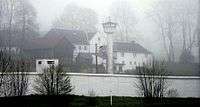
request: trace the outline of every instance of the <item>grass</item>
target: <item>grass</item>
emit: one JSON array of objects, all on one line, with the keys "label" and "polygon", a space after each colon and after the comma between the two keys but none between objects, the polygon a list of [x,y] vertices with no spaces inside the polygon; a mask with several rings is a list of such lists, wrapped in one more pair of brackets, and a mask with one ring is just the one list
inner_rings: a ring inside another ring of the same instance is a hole
[{"label": "grass", "polygon": [[[73,95],[63,96],[47,96],[37,95],[33,95],[31,96],[11,97],[4,97],[0,98],[0,106],[2,107],[7,106],[11,106],[30,107],[109,107],[110,105],[110,97],[93,97],[77,96]],[[173,98],[153,99],[148,99],[136,97],[113,97],[113,107],[158,107],[183,106],[191,106],[200,105],[200,98]]]}]

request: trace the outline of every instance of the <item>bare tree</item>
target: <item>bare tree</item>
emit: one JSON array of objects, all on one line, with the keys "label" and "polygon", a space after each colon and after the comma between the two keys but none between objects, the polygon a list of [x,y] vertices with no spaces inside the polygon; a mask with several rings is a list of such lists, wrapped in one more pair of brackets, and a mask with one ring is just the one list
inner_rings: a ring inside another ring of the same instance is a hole
[{"label": "bare tree", "polygon": [[0,74],[1,72],[0,81],[0,88],[3,84],[4,83],[3,79],[4,81],[4,76],[6,72],[10,69],[10,65],[11,57],[10,55],[6,54],[6,52],[2,50],[0,50]]},{"label": "bare tree", "polygon": [[72,30],[80,30],[88,32],[96,32],[96,25],[98,21],[97,19],[97,15],[96,12],[91,9],[87,8],[80,7],[74,4],[68,4],[64,10],[62,15],[56,20],[55,21],[53,24],[53,27],[56,28],[62,28]]},{"label": "bare tree", "polygon": [[72,87],[71,85],[69,76],[64,72],[61,66],[56,67],[52,66],[51,67],[46,69],[46,71],[45,69],[41,75],[40,73],[37,79],[36,77],[34,89],[37,94],[50,95],[65,95],[72,91]]},{"label": "bare tree", "polygon": [[152,12],[152,14],[153,18],[157,25],[159,30],[159,35],[161,35],[163,42],[163,46],[169,62],[174,62],[179,58],[181,62],[192,62],[192,55],[191,51],[194,46],[196,37],[195,36],[197,32],[194,26],[196,26],[196,22],[197,14],[196,15],[197,8],[196,1],[186,0],[170,0],[166,1],[164,0],[160,0],[155,6]]},{"label": "bare tree", "polygon": [[35,9],[32,5],[29,0],[19,0],[19,3],[17,11],[16,9],[17,16],[16,14],[17,20],[17,21],[15,25],[19,27],[22,33],[20,34],[22,34],[20,38],[21,38],[21,46],[19,47],[23,47],[25,45],[25,41],[30,38],[32,38],[36,35],[32,35],[31,33],[35,33],[38,32],[38,25],[36,19],[36,13]]},{"label": "bare tree", "polygon": [[118,27],[116,33],[116,37],[114,38],[116,38],[120,37],[118,41],[131,41],[133,38],[134,40],[137,38],[132,36],[137,34],[134,32],[136,32],[135,26],[137,22],[136,18],[134,13],[135,13],[133,6],[130,5],[131,3],[127,1],[122,1],[116,0],[118,1],[113,2],[113,4],[110,9],[111,17],[118,23]]},{"label": "bare tree", "polygon": [[148,64],[143,65],[143,67],[139,67],[138,72],[139,77],[138,78],[138,83],[135,83],[137,88],[138,88],[140,94],[144,96],[145,97],[156,97],[160,98],[164,96],[164,92],[165,93],[167,88],[167,84],[165,83],[167,83],[164,76],[166,76],[166,72],[167,72],[165,67],[165,63],[164,62],[154,61],[153,62],[148,65]]},{"label": "bare tree", "polygon": [[0,90],[1,88],[0,95],[3,96],[21,96],[26,95],[27,90],[28,86],[28,76],[26,74],[29,70],[29,65],[26,64],[29,64],[24,61],[26,60],[20,59],[16,59],[13,57],[9,56],[9,54],[5,54],[2,59],[1,62],[1,73]]},{"label": "bare tree", "polygon": [[[36,36],[36,35],[38,31],[38,25],[36,22],[36,13],[34,8],[30,2],[28,1],[30,0],[2,0],[4,1],[0,1],[0,9],[1,7],[0,16],[0,30],[6,32],[6,33],[3,35],[8,37],[7,38],[4,45],[8,48],[9,52],[10,51],[13,43],[14,42],[19,45],[23,46],[26,39],[31,37]],[[17,35],[18,37],[17,39],[21,41],[14,41],[13,41],[13,37],[14,39]],[[14,33],[16,31],[19,33]],[[18,43],[15,42],[20,42]]]}]

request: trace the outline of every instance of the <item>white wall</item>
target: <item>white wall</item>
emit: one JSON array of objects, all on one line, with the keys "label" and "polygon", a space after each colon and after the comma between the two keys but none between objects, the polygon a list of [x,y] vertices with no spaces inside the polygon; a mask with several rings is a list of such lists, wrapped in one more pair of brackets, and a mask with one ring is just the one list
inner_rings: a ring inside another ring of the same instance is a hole
[{"label": "white wall", "polygon": [[[77,58],[78,53],[89,53],[90,51],[90,46],[88,45],[74,45],[75,47],[73,55],[73,60],[75,60],[76,56]],[[81,47],[81,49],[78,48]],[[86,50],[85,48],[86,46]]]},{"label": "white wall", "polygon": [[97,32],[94,36],[90,41],[90,51],[91,53],[95,53],[95,45],[96,43],[98,47],[106,45],[106,37],[105,33],[101,32]]},{"label": "white wall", "polygon": [[[119,63],[122,64],[123,60],[125,65],[123,66],[123,70],[134,69],[136,69],[136,66],[144,64],[143,63],[143,62],[145,63],[150,60],[151,60],[151,56],[152,57],[149,53],[146,57],[146,55],[142,53],[136,53],[135,57],[133,54],[134,53],[129,53],[125,52],[127,53],[124,52],[124,56],[122,58],[121,52],[115,52],[114,55],[115,53],[117,60],[116,58],[115,63]],[[129,63],[132,62],[132,64]]]},{"label": "white wall", "polygon": [[[136,75],[126,75],[106,74],[91,74],[73,73],[68,73],[71,79],[71,83],[74,88],[72,94],[79,95],[89,96],[90,91],[94,91],[97,97],[98,96],[110,96],[112,92],[113,97],[114,96],[125,96],[138,97],[139,95],[137,88],[133,85],[136,83],[137,83],[138,76]],[[200,97],[200,77],[188,76],[168,76],[166,77],[167,79],[168,89],[177,89],[179,96],[177,97]],[[33,83],[34,79],[33,78],[38,74],[31,74],[30,79],[30,83],[34,84]],[[32,86],[30,86],[29,89],[29,94],[32,93],[33,93]]]},{"label": "white wall", "polygon": [[[58,66],[58,59],[36,59],[36,72],[41,72],[39,73],[43,72],[44,69],[46,69],[52,65],[53,64],[48,64],[47,61],[54,61],[54,65],[53,63],[54,66]],[[41,61],[41,64],[39,64],[39,61]]]}]

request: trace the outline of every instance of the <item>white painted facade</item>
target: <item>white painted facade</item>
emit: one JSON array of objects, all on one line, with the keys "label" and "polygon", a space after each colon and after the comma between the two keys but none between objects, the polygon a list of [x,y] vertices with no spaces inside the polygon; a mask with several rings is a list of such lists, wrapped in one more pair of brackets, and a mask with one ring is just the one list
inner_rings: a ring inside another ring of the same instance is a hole
[{"label": "white painted facade", "polygon": [[79,53],[90,53],[90,45],[82,45],[74,44],[75,48],[74,49],[73,56],[73,60],[75,60],[75,59]]},{"label": "white painted facade", "polygon": [[58,63],[58,59],[36,59],[36,72],[40,73],[43,72],[43,71],[51,66],[58,66],[59,62]]},{"label": "white painted facade", "polygon": [[152,55],[150,54],[139,53],[123,52],[114,52],[114,63],[120,64],[124,64],[122,68],[122,70],[132,70],[136,69],[136,66],[141,66],[145,63],[147,63],[147,62],[152,60]]},{"label": "white painted facade", "polygon": [[95,44],[97,44],[97,49],[98,51],[100,47],[106,45],[107,44],[106,41],[106,34],[102,32],[97,32],[92,38],[89,42],[90,46],[90,51],[91,53],[95,53]]},{"label": "white painted facade", "polygon": [[[72,86],[74,88],[71,94],[89,96],[92,91],[95,93],[95,96],[110,96],[111,94],[114,96],[125,96],[136,97],[141,96],[138,90],[134,84],[138,82],[138,76],[136,75],[127,75],[107,74],[93,74],[73,73],[67,73],[70,77]],[[167,76],[166,78],[168,90],[171,89],[176,89],[178,94],[179,95],[175,97],[200,97],[200,77],[196,76]],[[29,74],[30,78],[29,81],[31,85],[29,86],[29,90],[27,94],[31,94],[34,93],[33,87],[34,83],[34,78],[39,74],[35,73],[31,73],[33,74]],[[166,97],[170,97],[166,94],[165,95]]]}]

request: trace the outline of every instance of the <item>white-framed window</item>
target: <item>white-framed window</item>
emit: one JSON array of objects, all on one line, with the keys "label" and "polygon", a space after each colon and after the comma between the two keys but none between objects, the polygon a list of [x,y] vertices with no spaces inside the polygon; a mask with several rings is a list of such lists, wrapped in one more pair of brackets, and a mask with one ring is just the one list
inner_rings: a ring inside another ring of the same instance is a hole
[{"label": "white-framed window", "polygon": [[133,53],[133,57],[136,57],[136,53]]},{"label": "white-framed window", "polygon": [[132,61],[128,62],[131,64],[129,65],[132,65]]},{"label": "white-framed window", "polygon": [[121,57],[124,57],[124,52],[121,52]]}]

